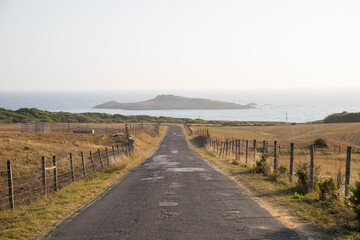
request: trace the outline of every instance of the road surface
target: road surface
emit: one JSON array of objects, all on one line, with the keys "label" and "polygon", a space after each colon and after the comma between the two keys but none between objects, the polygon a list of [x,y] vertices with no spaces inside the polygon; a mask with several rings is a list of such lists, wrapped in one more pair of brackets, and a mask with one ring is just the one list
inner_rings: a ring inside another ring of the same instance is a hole
[{"label": "road surface", "polygon": [[136,240],[147,239],[207,239],[300,239],[296,233],[279,222],[246,195],[232,180],[215,170],[203,160],[195,155],[185,139],[180,127],[174,126],[169,126],[167,134],[155,154],[141,165],[133,170],[99,200],[75,216],[61,224],[45,238],[48,239],[97,239],[132,239]]}]

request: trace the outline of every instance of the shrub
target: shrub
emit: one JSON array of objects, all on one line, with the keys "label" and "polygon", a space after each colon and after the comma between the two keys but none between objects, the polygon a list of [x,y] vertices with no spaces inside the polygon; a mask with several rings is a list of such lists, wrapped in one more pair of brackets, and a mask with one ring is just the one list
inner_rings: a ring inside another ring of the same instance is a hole
[{"label": "shrub", "polygon": [[[298,188],[296,189],[302,193],[305,193],[310,191],[310,164],[307,162],[304,163],[296,167],[295,176],[297,176],[298,179],[296,188]],[[314,168],[314,184],[316,187],[317,182],[319,181],[320,171],[320,166],[318,166]]]},{"label": "shrub", "polygon": [[319,138],[315,140],[314,143],[315,147],[320,148],[327,148],[328,146],[328,145],[324,139],[323,138]]},{"label": "shrub", "polygon": [[343,186],[344,180],[344,176],[342,172],[342,168],[340,167],[337,173],[336,178],[336,183],[339,189],[340,187],[341,189],[342,184]]},{"label": "shrub", "polygon": [[260,173],[258,169],[254,168],[252,168],[247,171],[250,173]]},{"label": "shrub", "polygon": [[333,200],[338,198],[338,187],[333,177],[324,180],[320,180],[317,185],[317,190],[319,194],[319,199],[322,201],[329,200]]},{"label": "shrub", "polygon": [[193,143],[193,144],[200,148],[204,148],[208,141],[207,137],[203,136],[197,136],[195,137],[190,141]]},{"label": "shrub", "polygon": [[[349,190],[352,192],[352,196],[349,198],[349,202],[350,202],[353,208],[353,209],[357,216],[356,218],[359,222],[360,220],[360,181],[355,181],[355,185],[353,186],[349,186]],[[360,177],[360,174],[359,175]]]},{"label": "shrub", "polygon": [[269,179],[273,181],[279,182],[282,177],[283,177],[278,170],[275,170],[274,172],[269,175]]},{"label": "shrub", "polygon": [[278,169],[279,173],[283,175],[287,175],[286,174],[288,171],[288,169],[286,165],[282,164],[281,164]]},{"label": "shrub", "polygon": [[294,195],[291,196],[291,198],[296,199],[302,199],[305,197],[303,195],[299,194],[296,192],[295,191]]},{"label": "shrub", "polygon": [[263,174],[267,175],[271,172],[270,167],[267,161],[267,155],[265,154],[264,153],[259,161],[256,161],[256,165],[255,169],[260,173],[264,173]]}]

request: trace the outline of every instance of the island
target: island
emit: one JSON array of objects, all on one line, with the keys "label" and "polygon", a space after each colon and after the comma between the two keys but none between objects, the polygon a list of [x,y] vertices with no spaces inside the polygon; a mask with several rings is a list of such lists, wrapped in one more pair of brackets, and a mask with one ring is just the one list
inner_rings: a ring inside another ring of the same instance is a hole
[{"label": "island", "polygon": [[207,99],[199,98],[191,98],[179,96],[169,95],[158,95],[158,96],[150,100],[132,103],[119,103],[115,101],[112,101],[97,105],[93,108],[112,109],[135,110],[213,110],[236,109],[256,109],[257,107],[256,103],[250,103],[245,105],[228,102]]}]

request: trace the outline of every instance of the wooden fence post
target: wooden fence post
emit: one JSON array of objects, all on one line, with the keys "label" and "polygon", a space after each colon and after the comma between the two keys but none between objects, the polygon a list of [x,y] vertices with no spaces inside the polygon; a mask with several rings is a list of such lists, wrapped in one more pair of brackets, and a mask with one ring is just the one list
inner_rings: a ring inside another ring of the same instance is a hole
[{"label": "wooden fence post", "polygon": [[246,140],[246,163],[248,163],[248,140]]},{"label": "wooden fence post", "polygon": [[238,142],[238,146],[239,158],[239,162],[241,162],[241,141],[239,138]]},{"label": "wooden fence post", "polygon": [[86,176],[86,171],[84,157],[83,152],[81,152],[81,157],[82,163],[83,175],[85,179]]},{"label": "wooden fence post", "polygon": [[255,166],[256,158],[256,144],[257,146],[256,141],[254,138],[253,143],[254,150],[253,161],[253,166]]},{"label": "wooden fence post", "polygon": [[126,144],[127,157],[128,156],[132,155],[131,154],[130,142],[128,141]]},{"label": "wooden fence post", "polygon": [[102,156],[101,158],[101,153],[100,149],[98,149],[98,153],[101,165],[101,168],[105,167],[103,165]]},{"label": "wooden fence post", "polygon": [[274,172],[277,168],[277,141],[274,141]]},{"label": "wooden fence post", "polygon": [[239,154],[238,149],[238,139],[236,139],[235,142],[235,160],[238,160],[238,152]]},{"label": "wooden fence post", "polygon": [[234,142],[236,141],[232,140],[231,143],[231,148],[232,152],[231,154],[233,157],[234,153]]},{"label": "wooden fence post", "polygon": [[311,145],[310,150],[310,159],[311,157],[310,162],[310,189],[313,190],[314,190],[314,145]]},{"label": "wooden fence post", "polygon": [[93,157],[92,152],[91,150],[90,153],[90,158],[92,166],[93,172],[95,172],[95,166]]},{"label": "wooden fence post", "polygon": [[57,167],[56,160],[56,156],[53,156],[53,173],[54,187],[54,191],[57,191],[58,190],[58,186],[57,173]]},{"label": "wooden fence post", "polygon": [[350,174],[351,158],[351,154],[352,148],[350,147],[348,147],[347,150],[346,164],[345,175],[345,195],[344,204],[347,204],[348,200],[348,197],[349,191],[348,187],[350,183]]},{"label": "wooden fence post", "polygon": [[117,150],[118,154],[119,157],[120,155],[120,150],[118,145],[116,145]]},{"label": "wooden fence post", "polygon": [[293,180],[293,170],[294,154],[294,143],[291,143],[290,146],[290,166],[289,177],[291,183]]},{"label": "wooden fence post", "polygon": [[116,161],[116,155],[114,154],[116,154],[114,146],[112,146],[112,151],[114,160],[114,164]]},{"label": "wooden fence post", "polygon": [[267,141],[263,140],[263,152],[262,150],[263,154],[265,154],[266,144],[266,142]]},{"label": "wooden fence post", "polygon": [[14,201],[13,186],[12,171],[11,164],[11,163],[8,159],[7,164],[7,171],[8,179],[9,201],[10,207],[13,211],[14,207]]},{"label": "wooden fence post", "polygon": [[228,155],[228,151],[229,145],[228,141],[226,141],[225,146],[225,157],[226,159]]},{"label": "wooden fence post", "polygon": [[42,156],[42,178],[43,190],[45,195],[47,194],[47,190],[46,177],[46,171],[45,158],[46,157]]},{"label": "wooden fence post", "polygon": [[221,158],[222,149],[222,145],[223,145],[222,141],[219,143],[220,147],[219,155]]},{"label": "wooden fence post", "polygon": [[106,157],[108,165],[110,165],[109,159],[108,150],[106,146],[105,149]]},{"label": "wooden fence post", "polygon": [[269,145],[267,140],[266,143],[266,148],[265,153],[268,154],[268,147]]},{"label": "wooden fence post", "polygon": [[234,150],[235,152],[234,151],[235,159],[236,160],[238,160],[238,139],[235,139],[234,142]]},{"label": "wooden fence post", "polygon": [[69,154],[70,158],[71,171],[72,181],[75,182],[75,177],[74,168],[73,164],[72,153]]}]

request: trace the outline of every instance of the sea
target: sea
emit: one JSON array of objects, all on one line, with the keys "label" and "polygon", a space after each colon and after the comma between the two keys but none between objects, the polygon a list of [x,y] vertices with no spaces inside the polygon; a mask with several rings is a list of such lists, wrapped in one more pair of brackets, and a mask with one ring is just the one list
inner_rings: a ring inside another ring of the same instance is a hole
[{"label": "sea", "polygon": [[[360,89],[304,90],[273,90],[263,89],[261,90],[254,89],[250,90],[223,90],[219,91],[211,90],[206,91],[192,90],[159,90],[137,91],[133,90],[113,91],[89,91],[78,92],[74,91],[62,92],[46,91],[36,92],[32,91],[14,92],[8,92],[0,91],[0,107],[5,109],[16,110],[20,108],[35,108],[55,112],[69,112],[73,113],[96,112],[127,115],[139,115],[162,116],[197,119],[212,120],[245,121],[265,121],[288,122],[305,123],[320,120],[331,114],[345,111],[350,112],[360,112]],[[92,108],[96,105],[110,101],[125,102],[136,102],[150,99],[162,94],[171,94],[179,96],[201,98],[233,102],[240,104],[257,103],[258,109],[218,110],[144,110],[98,109]]]}]

